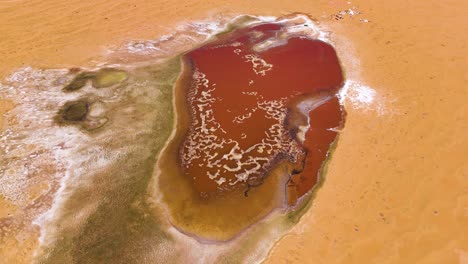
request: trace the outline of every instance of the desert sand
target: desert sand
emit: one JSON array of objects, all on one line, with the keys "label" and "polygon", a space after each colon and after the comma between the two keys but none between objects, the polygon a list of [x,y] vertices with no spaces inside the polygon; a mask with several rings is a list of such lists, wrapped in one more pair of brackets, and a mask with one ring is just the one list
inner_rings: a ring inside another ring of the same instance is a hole
[{"label": "desert sand", "polygon": [[[350,89],[349,99],[345,101],[347,120],[328,168],[325,182],[317,192],[311,207],[296,226],[274,246],[264,263],[468,263],[468,192],[468,140],[466,134],[467,59],[466,34],[468,27],[465,16],[468,4],[462,1],[315,1],[182,1],[65,1],[19,1],[0,2],[0,74],[1,80],[20,67],[61,68],[91,65],[110,49],[121,46],[131,40],[156,39],[184,21],[209,20],[225,15],[249,14],[278,16],[294,12],[306,13],[326,27],[331,33],[332,43],[337,51],[347,78],[369,88],[366,98],[352,98],[361,95]],[[38,230],[34,226],[20,227],[22,236],[3,237],[1,241],[0,259],[14,260],[18,263],[29,263],[37,244]],[[20,214],[21,209],[0,197],[0,218]],[[4,113],[14,107],[14,102],[0,99],[0,114]],[[27,191],[31,198],[44,187],[38,186]],[[1,130],[7,126],[0,118]]]}]

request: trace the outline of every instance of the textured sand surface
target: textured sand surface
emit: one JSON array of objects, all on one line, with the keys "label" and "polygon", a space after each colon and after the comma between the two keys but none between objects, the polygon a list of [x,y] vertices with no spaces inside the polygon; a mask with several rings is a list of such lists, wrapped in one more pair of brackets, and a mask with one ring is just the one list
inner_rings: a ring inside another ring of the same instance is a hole
[{"label": "textured sand surface", "polygon": [[[466,97],[467,69],[466,47],[468,26],[465,16],[468,4],[462,1],[353,1],[349,3],[345,1],[160,1],[68,1],[49,0],[45,1],[1,1],[0,6],[0,73],[1,79],[20,67],[29,66],[49,68],[89,65],[108,49],[122,45],[130,40],[154,39],[170,31],[178,23],[191,20],[215,19],[218,15],[231,14],[278,15],[297,11],[307,13],[329,28],[347,78],[373,88],[368,90],[352,84],[346,104],[348,114],[345,128],[329,166],[324,185],[318,192],[311,208],[292,231],[277,243],[265,263],[468,263],[468,212],[468,154]],[[28,263],[32,256],[38,233],[34,227],[25,227],[22,235],[3,238],[0,253],[6,259],[17,258],[17,263]],[[19,209],[0,196],[0,218],[12,214],[18,214]],[[4,113],[15,105],[0,98],[0,113]],[[32,200],[39,187],[28,191]],[[357,94],[357,87],[365,90]],[[0,117],[0,128],[4,126]]]}]

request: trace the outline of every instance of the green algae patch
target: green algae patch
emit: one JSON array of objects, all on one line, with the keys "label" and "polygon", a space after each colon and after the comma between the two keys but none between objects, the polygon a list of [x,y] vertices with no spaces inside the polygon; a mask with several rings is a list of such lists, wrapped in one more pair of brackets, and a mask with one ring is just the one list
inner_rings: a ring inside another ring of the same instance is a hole
[{"label": "green algae patch", "polygon": [[93,86],[96,88],[102,88],[109,87],[123,82],[128,79],[128,75],[125,71],[117,69],[111,68],[103,68],[96,72],[94,77],[92,80]]},{"label": "green algae patch", "polygon": [[79,74],[71,81],[71,82],[66,85],[63,89],[64,92],[70,92],[77,91],[84,87],[88,81],[89,80],[91,80],[95,75],[94,73],[90,72],[84,72]]}]

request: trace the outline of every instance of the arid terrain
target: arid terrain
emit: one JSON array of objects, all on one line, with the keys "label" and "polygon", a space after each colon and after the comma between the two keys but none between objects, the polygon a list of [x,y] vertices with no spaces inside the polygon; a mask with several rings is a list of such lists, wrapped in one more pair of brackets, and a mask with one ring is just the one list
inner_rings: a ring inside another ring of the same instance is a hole
[{"label": "arid terrain", "polygon": [[[466,105],[468,76],[466,15],[468,3],[461,1],[273,1],[128,1],[122,0],[108,1],[8,0],[0,2],[0,82],[22,81],[15,73],[26,67],[37,69],[65,69],[77,67],[96,67],[108,54],[132,41],[156,40],[172,32],[179,26],[191,21],[215,21],[244,14],[260,16],[280,16],[296,12],[305,13],[329,32],[329,40],[336,50],[346,77],[346,123],[327,168],[325,180],[314,195],[310,208],[290,230],[269,249],[263,263],[468,263],[468,164],[467,109]],[[64,169],[44,159],[41,169],[16,201],[11,200],[16,194],[0,187],[7,195],[0,196],[0,247],[0,263],[32,263],[39,246],[40,228],[32,220],[52,206],[53,200],[44,193],[53,194],[60,188],[58,178],[48,185],[46,175],[59,175]],[[18,98],[6,98],[0,93],[0,133],[24,119],[10,114],[33,90],[18,94]],[[15,175],[16,169],[0,171],[0,181],[16,186],[6,175]],[[135,69],[135,80],[145,75]],[[32,144],[22,152],[27,153],[35,148]],[[75,222],[65,222],[63,230]],[[100,196],[76,198],[91,200]],[[163,143],[159,142],[155,149],[161,148]],[[163,71],[157,66],[153,72]],[[75,263],[65,257],[64,262]],[[141,246],[138,250],[152,249]]]}]

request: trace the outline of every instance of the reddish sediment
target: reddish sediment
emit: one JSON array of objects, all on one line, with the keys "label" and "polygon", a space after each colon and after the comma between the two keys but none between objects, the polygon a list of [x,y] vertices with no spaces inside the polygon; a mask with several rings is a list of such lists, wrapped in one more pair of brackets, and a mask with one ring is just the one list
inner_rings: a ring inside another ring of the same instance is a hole
[{"label": "reddish sediment", "polygon": [[[183,59],[190,78],[186,88],[187,102],[190,112],[189,128],[179,149],[182,170],[186,176],[191,178],[195,190],[203,197],[239,189],[245,189],[261,184],[271,169],[281,162],[288,161],[295,167],[288,185],[288,197],[291,204],[307,192],[316,184],[319,171],[336,136],[335,128],[339,127],[342,121],[343,113],[336,94],[343,83],[343,76],[337,56],[332,46],[322,41],[294,35],[281,39],[287,29],[280,24],[271,23],[236,30],[219,36],[217,40],[194,50],[184,55]],[[302,108],[298,105],[308,100],[319,102]],[[303,138],[299,135],[301,127],[309,127]]]}]

